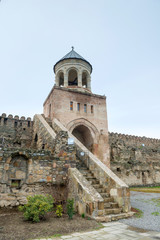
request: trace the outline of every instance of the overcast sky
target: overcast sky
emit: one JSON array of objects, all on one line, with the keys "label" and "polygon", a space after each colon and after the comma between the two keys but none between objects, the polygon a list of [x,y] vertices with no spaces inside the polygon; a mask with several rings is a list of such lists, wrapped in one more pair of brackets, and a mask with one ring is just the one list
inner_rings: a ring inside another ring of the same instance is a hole
[{"label": "overcast sky", "polygon": [[0,0],[0,97],[0,113],[3,113],[29,117],[33,117],[34,113],[43,113],[43,103],[54,83],[53,65],[61,58],[71,50],[71,46],[74,46],[76,51],[93,65],[92,81],[92,92],[107,96],[107,104],[109,131],[156,138],[160,138],[160,0],[46,0]]}]

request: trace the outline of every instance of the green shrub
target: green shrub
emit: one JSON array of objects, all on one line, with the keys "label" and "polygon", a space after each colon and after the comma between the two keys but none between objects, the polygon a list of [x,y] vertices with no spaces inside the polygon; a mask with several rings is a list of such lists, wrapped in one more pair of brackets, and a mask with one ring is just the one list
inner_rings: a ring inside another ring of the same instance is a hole
[{"label": "green shrub", "polygon": [[85,213],[82,213],[81,216],[83,218],[85,218]]},{"label": "green shrub", "polygon": [[28,202],[24,206],[20,206],[19,209],[20,211],[24,212],[24,218],[27,220],[35,222],[39,222],[40,220],[40,219],[44,218],[45,214],[53,209],[53,204],[54,200],[52,196],[50,195],[42,196],[44,195],[33,195],[35,196],[31,196],[27,197]]},{"label": "green shrub", "polygon": [[72,219],[73,218],[74,210],[74,199],[68,199],[67,202],[67,213],[69,217],[69,219]]},{"label": "green shrub", "polygon": [[57,217],[62,217],[62,212],[63,210],[62,205],[57,205],[56,209],[56,213]]}]

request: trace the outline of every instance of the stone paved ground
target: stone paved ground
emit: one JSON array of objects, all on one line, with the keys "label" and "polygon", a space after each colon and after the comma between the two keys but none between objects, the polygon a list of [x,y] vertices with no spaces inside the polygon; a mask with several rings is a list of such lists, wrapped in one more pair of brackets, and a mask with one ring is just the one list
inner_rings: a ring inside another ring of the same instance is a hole
[{"label": "stone paved ground", "polygon": [[151,213],[156,212],[160,212],[160,206],[158,207],[156,202],[155,201],[155,200],[160,199],[160,193],[153,193],[135,192],[131,191],[131,205],[133,208],[137,208],[141,210],[143,213],[143,215],[139,218],[133,218],[123,219],[119,221],[130,226],[131,226],[140,228],[152,231],[159,231],[160,233],[160,216],[155,216]]},{"label": "stone paved ground", "polygon": [[69,235],[62,236],[58,238],[45,238],[40,240],[44,240],[90,240],[106,240],[104,239],[111,240],[127,240],[136,239],[143,240],[156,239],[160,239],[160,232],[150,231],[137,229],[133,229],[127,225],[123,223],[117,222],[112,222],[110,223],[104,223],[104,228],[95,231],[76,233]]}]

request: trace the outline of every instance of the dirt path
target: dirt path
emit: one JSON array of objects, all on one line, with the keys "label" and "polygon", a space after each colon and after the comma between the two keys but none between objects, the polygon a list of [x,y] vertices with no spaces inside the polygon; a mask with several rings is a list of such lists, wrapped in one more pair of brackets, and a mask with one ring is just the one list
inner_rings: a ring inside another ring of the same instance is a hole
[{"label": "dirt path", "polygon": [[84,219],[83,218],[78,216],[74,216],[73,220],[68,220],[68,216],[64,215],[61,219],[56,217],[52,214],[51,215],[47,217],[46,221],[43,221],[39,223],[31,223],[23,220],[23,216],[22,213],[18,212],[5,212],[0,212],[0,240],[25,240],[37,238],[41,238],[49,236],[52,236],[56,234],[63,234],[70,233],[78,231],[83,231],[97,229],[101,226],[96,222],[96,221]]}]

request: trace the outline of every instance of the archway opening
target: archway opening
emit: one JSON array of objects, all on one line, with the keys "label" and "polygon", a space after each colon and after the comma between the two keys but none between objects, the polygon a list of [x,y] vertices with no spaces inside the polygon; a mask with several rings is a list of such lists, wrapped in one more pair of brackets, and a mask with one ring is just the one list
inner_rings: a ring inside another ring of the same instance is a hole
[{"label": "archway opening", "polygon": [[78,82],[77,71],[73,69],[72,68],[69,72],[68,77],[68,84],[69,86],[74,85],[78,85]]},{"label": "archway opening", "polygon": [[64,86],[64,74],[65,73],[61,72],[59,74],[59,86]]},{"label": "archway opening", "polygon": [[93,138],[89,129],[88,127],[87,129],[87,127],[83,125],[78,125],[80,126],[75,127],[72,132],[73,135],[87,148],[92,152],[93,148]]},{"label": "archway opening", "polygon": [[87,73],[85,72],[83,72],[82,77],[82,86],[85,88],[89,87],[87,85]]},{"label": "archway opening", "polygon": [[28,173],[28,159],[27,157],[23,155],[15,154],[14,156],[13,154],[11,161],[9,165],[9,169],[7,173],[8,173],[8,178],[10,185],[11,188],[18,188],[18,189],[22,187],[22,185],[26,183],[26,181]]}]

